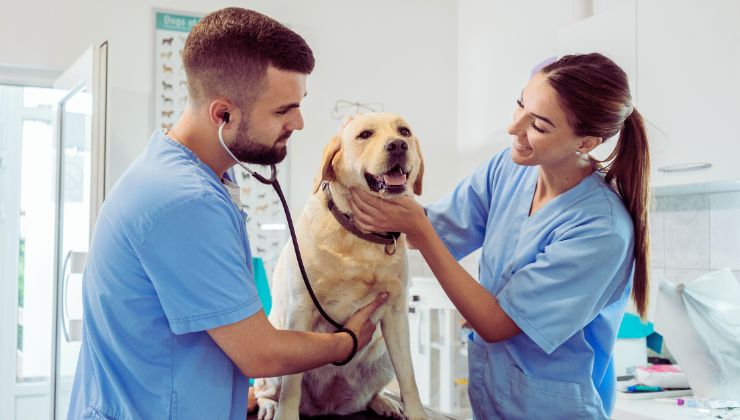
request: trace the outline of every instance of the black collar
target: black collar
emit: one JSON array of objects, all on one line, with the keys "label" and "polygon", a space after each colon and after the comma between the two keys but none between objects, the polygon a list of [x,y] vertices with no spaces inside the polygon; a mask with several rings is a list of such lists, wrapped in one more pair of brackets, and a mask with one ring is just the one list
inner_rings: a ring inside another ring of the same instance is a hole
[{"label": "black collar", "polygon": [[328,182],[323,182],[322,188],[326,193],[328,197],[328,207],[331,212],[339,224],[351,233],[360,238],[373,243],[385,245],[385,250],[386,254],[391,255],[395,254],[397,240],[400,236],[400,232],[376,233],[378,232],[364,233],[354,224],[350,215],[341,212],[334,203],[329,188]]}]

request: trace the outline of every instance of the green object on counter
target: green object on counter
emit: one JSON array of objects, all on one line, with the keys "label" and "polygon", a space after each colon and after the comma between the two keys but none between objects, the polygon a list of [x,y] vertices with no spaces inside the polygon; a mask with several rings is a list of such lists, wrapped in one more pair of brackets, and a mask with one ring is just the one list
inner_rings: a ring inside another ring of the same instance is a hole
[{"label": "green object on counter", "polygon": [[[266,315],[269,315],[271,308],[271,296],[268,281],[262,258],[254,257],[252,258],[253,266],[253,275],[259,298]],[[253,386],[253,379],[249,378],[249,385]]]},{"label": "green object on counter", "polygon": [[659,354],[662,350],[662,346],[663,340],[661,335],[655,332],[653,323],[651,322],[643,323],[637,315],[627,312],[624,316],[617,335],[617,339],[636,339],[646,337],[647,347]]},{"label": "green object on counter", "polygon": [[266,314],[269,316],[271,308],[271,296],[265,268],[262,259],[257,257],[253,257],[253,274],[259,298]]}]

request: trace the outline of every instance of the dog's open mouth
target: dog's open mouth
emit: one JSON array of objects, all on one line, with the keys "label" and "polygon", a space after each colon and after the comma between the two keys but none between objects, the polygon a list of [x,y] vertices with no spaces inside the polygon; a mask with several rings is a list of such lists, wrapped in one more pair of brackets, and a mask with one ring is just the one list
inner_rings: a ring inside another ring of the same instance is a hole
[{"label": "dog's open mouth", "polygon": [[399,194],[405,191],[408,172],[404,172],[400,164],[397,164],[384,174],[380,175],[373,175],[366,172],[365,177],[368,185],[371,190],[375,192],[379,192],[383,191],[389,194]]}]

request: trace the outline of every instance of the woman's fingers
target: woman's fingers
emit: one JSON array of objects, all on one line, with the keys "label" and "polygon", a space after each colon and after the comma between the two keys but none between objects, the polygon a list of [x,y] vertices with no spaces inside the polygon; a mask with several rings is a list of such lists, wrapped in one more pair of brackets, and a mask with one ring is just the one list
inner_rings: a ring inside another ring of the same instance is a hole
[{"label": "woman's fingers", "polygon": [[414,207],[419,205],[410,197],[400,197],[389,199],[385,199],[358,189],[350,189],[349,205],[352,212],[355,223],[360,229],[367,231],[402,231],[411,214],[413,214]]}]

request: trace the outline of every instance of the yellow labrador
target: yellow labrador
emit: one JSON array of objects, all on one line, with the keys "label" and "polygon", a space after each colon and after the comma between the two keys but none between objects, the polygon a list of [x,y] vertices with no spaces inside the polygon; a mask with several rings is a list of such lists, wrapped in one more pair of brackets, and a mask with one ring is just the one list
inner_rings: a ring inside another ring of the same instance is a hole
[{"label": "yellow labrador", "polygon": [[[408,322],[407,279],[408,268],[404,238],[382,233],[361,232],[352,225],[347,196],[349,187],[361,188],[383,197],[421,192],[423,165],[418,139],[402,117],[387,113],[370,113],[355,117],[330,142],[324,152],[320,176],[298,222],[297,234],[306,270],[317,297],[331,317],[341,323],[383,291],[389,291],[389,300],[375,313],[373,321],[380,321],[380,328],[367,346],[360,351],[351,362],[343,366],[328,365],[302,374],[256,380],[255,387],[260,419],[297,419],[299,415],[348,414],[369,409],[379,414],[397,418],[420,419],[425,417],[415,380],[411,360]],[[304,285],[291,242],[281,252],[272,281],[273,306],[269,318],[275,327],[282,329],[327,332],[335,330],[316,310]],[[392,380],[395,371],[404,407],[379,393]]]}]

